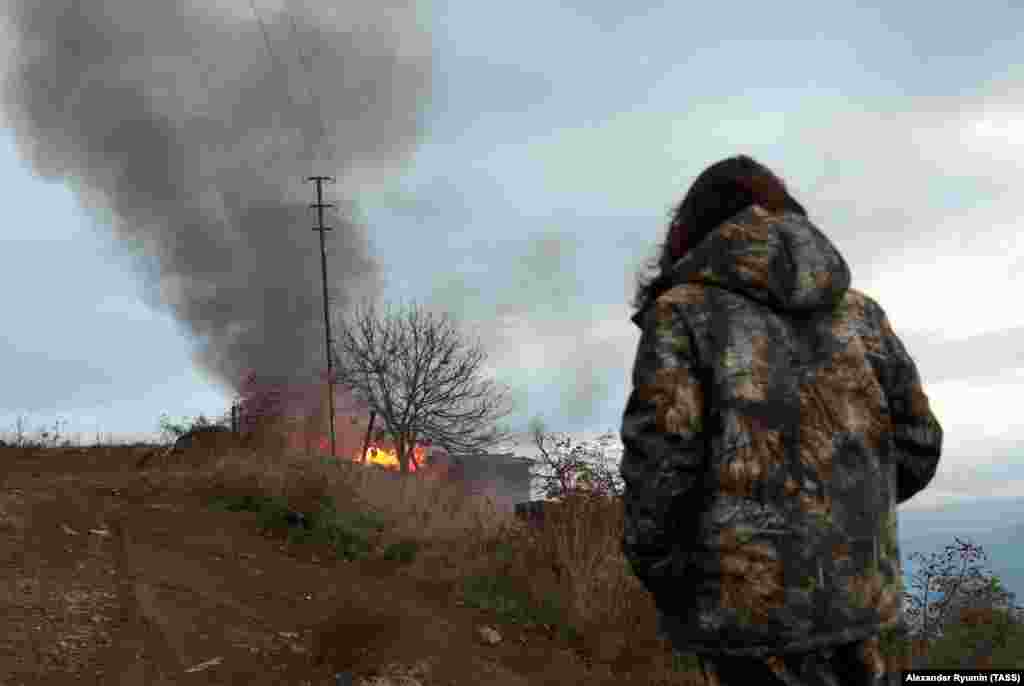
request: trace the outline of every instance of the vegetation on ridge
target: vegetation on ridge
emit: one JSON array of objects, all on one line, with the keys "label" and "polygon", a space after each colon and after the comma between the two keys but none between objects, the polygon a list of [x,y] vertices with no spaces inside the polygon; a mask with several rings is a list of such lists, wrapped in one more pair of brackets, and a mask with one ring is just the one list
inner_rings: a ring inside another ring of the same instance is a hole
[{"label": "vegetation on ridge", "polygon": [[[255,512],[266,535],[329,552],[343,560],[380,559],[402,565],[402,573],[417,578],[449,581],[461,604],[491,611],[500,623],[544,628],[574,647],[593,669],[620,676],[624,684],[642,675],[650,683],[671,684],[701,683],[694,656],[676,654],[657,636],[654,604],[621,555],[622,505],[615,495],[614,475],[601,465],[593,466],[586,479],[573,479],[571,470],[556,471],[550,482],[562,505],[539,526],[529,526],[484,499],[462,493],[452,484],[415,475],[396,478],[378,469],[319,456],[271,453],[249,446],[220,454],[174,458],[155,463],[143,473],[154,489],[201,493],[210,509]],[[952,669],[970,655],[977,667],[1018,667],[1024,663],[1024,628],[998,603],[1008,596],[993,575],[986,575],[970,564],[983,555],[980,547],[959,540],[917,572],[925,582],[910,599],[909,619],[928,619],[928,628],[913,636],[887,631],[882,644],[890,669],[910,666]],[[581,455],[580,446],[551,440],[539,423],[533,427],[552,466],[561,468]],[[56,445],[52,434],[32,441],[22,436],[16,441],[24,448],[44,449]],[[939,604],[927,596],[940,587],[947,594]],[[957,556],[964,563],[957,575]]]}]

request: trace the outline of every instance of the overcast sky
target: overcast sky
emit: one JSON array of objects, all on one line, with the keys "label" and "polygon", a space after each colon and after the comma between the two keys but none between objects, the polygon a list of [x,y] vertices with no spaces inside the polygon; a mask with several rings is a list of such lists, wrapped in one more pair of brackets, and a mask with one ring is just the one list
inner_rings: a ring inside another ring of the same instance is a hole
[{"label": "overcast sky", "polygon": [[[1018,58],[1024,5],[989,1],[944,6],[941,17],[926,3],[786,3],[744,8],[712,3],[695,10],[670,2],[548,2],[488,3],[454,0],[419,5],[392,37],[422,50],[423,90],[395,77],[394,92],[417,101],[399,103],[417,123],[349,133],[359,162],[342,169],[268,165],[261,183],[289,186],[288,199],[313,200],[302,173],[339,175],[326,200],[343,200],[379,271],[384,301],[418,302],[453,315],[488,351],[488,373],[514,390],[513,429],[540,415],[552,430],[585,435],[618,429],[638,338],[628,305],[638,269],[665,235],[666,213],[705,166],[731,154],[748,153],[778,172],[850,264],[854,286],[879,301],[915,361],[945,436],[939,475],[911,507],[977,497],[1024,495],[1024,429],[1018,400],[1024,392],[1024,289],[1019,190],[1024,179],[1024,67]],[[129,437],[154,433],[162,411],[176,417],[223,413],[231,398],[166,283],[160,281],[159,255],[125,247],[126,221],[87,188],[63,144],[9,116],[0,139],[0,178],[6,191],[0,287],[5,295],[0,355],[0,429],[26,416],[33,427],[64,419],[71,434]],[[248,3],[222,1],[211,5],[225,31],[216,48],[246,64],[269,57]],[[202,104],[192,76],[165,59],[125,77],[149,84],[156,74]],[[267,21],[271,46],[284,57],[294,51],[277,0],[256,0]],[[280,247],[307,250],[318,268],[317,241],[310,215],[298,212]],[[320,68],[312,85],[342,103],[350,87]],[[292,15],[317,19],[319,2],[292,0]],[[46,138],[47,164],[34,160],[29,139]],[[161,32],[140,10],[132,30]],[[249,285],[274,271],[270,264],[246,275]],[[403,142],[371,160],[387,136]],[[241,205],[260,205],[263,197],[238,198]],[[20,48],[8,26],[8,51]],[[69,94],[53,92],[54,108]],[[265,169],[253,160],[244,173]],[[305,74],[295,62],[295,84]]]}]

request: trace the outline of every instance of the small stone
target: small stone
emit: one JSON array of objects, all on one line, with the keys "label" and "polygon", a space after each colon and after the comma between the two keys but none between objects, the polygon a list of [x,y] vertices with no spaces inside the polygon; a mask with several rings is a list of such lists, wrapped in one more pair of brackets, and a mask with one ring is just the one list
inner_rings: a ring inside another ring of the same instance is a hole
[{"label": "small stone", "polygon": [[477,632],[482,641],[488,644],[493,645],[501,642],[502,638],[499,632],[491,626],[483,626],[478,628]]}]

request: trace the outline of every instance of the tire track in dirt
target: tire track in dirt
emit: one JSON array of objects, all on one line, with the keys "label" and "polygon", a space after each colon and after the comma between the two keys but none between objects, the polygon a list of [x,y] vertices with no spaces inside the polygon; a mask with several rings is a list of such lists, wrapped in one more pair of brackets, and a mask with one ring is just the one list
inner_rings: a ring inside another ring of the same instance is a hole
[{"label": "tire track in dirt", "polygon": [[[122,683],[222,683],[223,676],[247,677],[246,684],[290,683],[288,676],[279,673],[273,682],[266,681],[267,674],[283,671],[308,671],[304,659],[295,659],[306,651],[305,646],[283,640],[269,627],[258,603],[244,597],[252,588],[241,580],[248,575],[244,570],[246,557],[232,554],[232,536],[245,536],[245,531],[225,531],[219,524],[203,520],[220,519],[217,513],[203,512],[197,503],[144,503],[137,497],[123,504],[112,528],[120,542],[118,561],[119,594],[123,617],[124,650],[109,655],[111,665],[131,666],[132,674],[126,674]],[[211,669],[191,669],[214,660]]]},{"label": "tire track in dirt", "polygon": [[[382,560],[334,561],[329,550],[308,545],[290,546],[260,533],[256,514],[212,511],[200,495],[177,488],[158,491],[132,470],[55,470],[33,478],[31,466],[6,472],[0,498],[0,547],[0,563],[3,584],[10,582],[6,599],[15,599],[16,581],[36,578],[29,602],[2,608],[19,610],[7,627],[8,648],[25,656],[33,646],[43,654],[74,628],[93,628],[75,647],[76,664],[43,657],[31,664],[0,664],[0,684],[62,684],[74,682],[108,685],[220,684],[328,686],[340,670],[360,675],[386,673],[388,665],[431,665],[424,686],[563,684],[590,684],[564,647],[543,639],[520,644],[516,629],[502,628],[505,640],[499,645],[482,645],[477,630],[494,619],[491,613],[458,606],[450,586],[438,580],[413,577],[397,563]],[[60,620],[71,598],[79,599],[70,623],[55,622],[48,636],[29,636],[37,616]]]},{"label": "tire track in dirt", "polygon": [[[380,658],[372,648],[393,648],[395,644],[423,646],[423,631],[433,635],[436,650],[443,647],[450,628],[435,609],[427,609],[407,591],[403,593],[385,578],[363,578],[357,573],[364,565],[332,570],[279,554],[273,542],[252,532],[252,515],[203,511],[198,501],[185,503],[177,499],[173,504],[124,503],[118,516],[111,518],[111,528],[120,546],[117,563],[124,649],[110,655],[110,663],[132,668],[130,679],[144,679],[146,683],[207,683],[202,674],[184,674],[187,667],[221,656],[218,675],[252,673],[250,683],[264,683],[256,674],[292,668],[318,671],[369,668]],[[253,662],[267,661],[262,668]]]},{"label": "tire track in dirt", "polygon": [[[317,674],[313,684],[332,684],[335,671],[369,674],[386,664],[414,664],[425,660],[432,665],[433,684],[488,684],[515,686],[539,683],[508,671],[494,653],[503,650],[480,646],[472,611],[456,608],[444,584],[415,580],[400,573],[400,564],[376,559],[350,563],[329,561],[327,551],[285,546],[258,534],[255,514],[205,511],[199,498],[160,498],[166,504],[126,504],[118,520],[125,545],[119,576],[126,581],[124,607],[135,606],[135,613],[147,623],[146,644],[166,666],[163,677],[176,676],[174,683],[224,683],[203,678],[248,676],[247,684],[300,683],[298,675]],[[224,660],[214,671],[184,675],[184,668],[219,656]],[[272,678],[277,671],[296,675],[294,680]],[[327,561],[312,564],[307,557],[317,552]]]},{"label": "tire track in dirt", "polygon": [[180,667],[177,672],[183,671],[184,656],[179,645],[176,651],[169,640],[171,633],[167,622],[156,605],[151,588],[138,582],[130,561],[131,547],[130,535],[126,532],[122,516],[115,515],[110,524],[115,538],[117,587],[121,621],[117,645],[108,658],[112,667],[119,675],[118,682],[124,686],[135,684],[153,684],[157,686],[176,683],[166,669],[166,664]]},{"label": "tire track in dirt", "polygon": [[111,642],[111,616],[116,614],[116,594],[114,589],[112,556],[106,538],[109,532],[86,504],[87,499],[78,491],[83,485],[70,478],[45,479],[41,473],[6,475],[0,497],[0,508],[6,512],[8,525],[2,534],[3,564],[0,573],[5,590],[1,611],[4,617],[5,638],[0,656],[0,672],[14,683],[46,683],[43,675],[65,684],[68,675],[81,675],[94,670],[96,651]]}]

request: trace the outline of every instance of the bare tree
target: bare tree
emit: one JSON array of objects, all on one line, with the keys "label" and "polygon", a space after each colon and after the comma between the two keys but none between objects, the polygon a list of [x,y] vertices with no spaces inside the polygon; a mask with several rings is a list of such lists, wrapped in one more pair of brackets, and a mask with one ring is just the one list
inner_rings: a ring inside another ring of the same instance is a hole
[{"label": "bare tree", "polygon": [[[987,555],[980,545],[954,537],[955,544],[947,545],[941,553],[933,553],[927,557],[920,553],[912,553],[908,557],[922,565],[914,575],[911,585],[918,591],[916,595],[905,591],[904,596],[909,605],[905,611],[913,624],[911,628],[928,641],[942,635],[944,629],[956,622],[961,609],[979,608],[1005,610],[1010,617],[1015,617],[1019,608],[1015,604],[1015,594],[1004,589],[998,576],[983,572],[977,560],[987,560]],[[932,602],[929,595],[936,591],[941,598]],[[959,558],[960,569],[958,571],[956,558]]]},{"label": "bare tree", "polygon": [[448,315],[437,317],[415,305],[406,312],[393,315],[389,311],[380,317],[374,304],[364,305],[353,313],[350,322],[341,325],[333,347],[336,358],[336,382],[351,390],[367,408],[375,412],[383,433],[394,441],[402,473],[407,473],[415,444],[427,440],[453,453],[486,450],[512,436],[508,428],[498,428],[494,423],[512,410],[498,407],[504,396],[496,392],[492,381],[479,379],[480,366],[486,355],[478,346],[469,347]]},{"label": "bare tree", "polygon": [[559,435],[548,432],[541,418],[533,418],[529,424],[531,437],[541,453],[540,470],[536,475],[544,484],[543,489],[546,498],[556,499],[575,493],[587,493],[604,496],[620,496],[624,490],[621,478],[609,465],[604,451],[615,439],[614,434],[606,434],[597,438],[597,446],[576,443],[566,434]]}]

